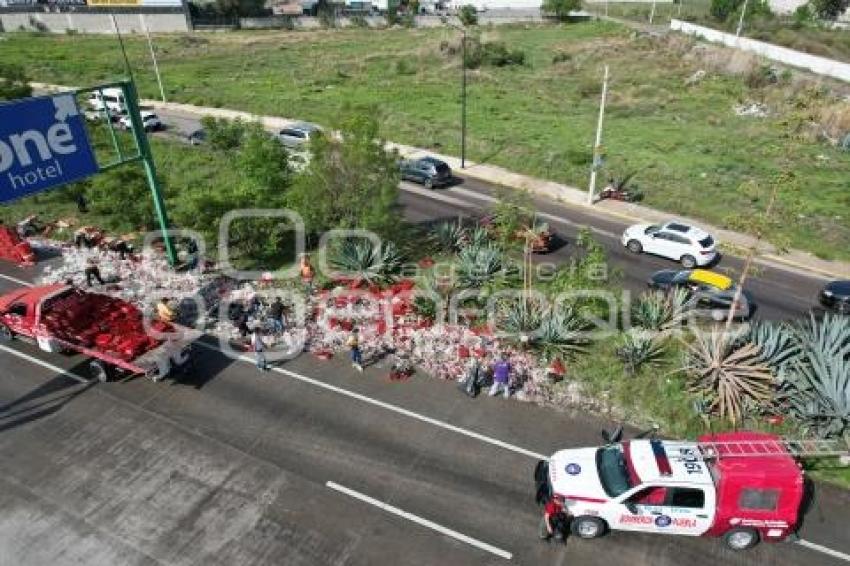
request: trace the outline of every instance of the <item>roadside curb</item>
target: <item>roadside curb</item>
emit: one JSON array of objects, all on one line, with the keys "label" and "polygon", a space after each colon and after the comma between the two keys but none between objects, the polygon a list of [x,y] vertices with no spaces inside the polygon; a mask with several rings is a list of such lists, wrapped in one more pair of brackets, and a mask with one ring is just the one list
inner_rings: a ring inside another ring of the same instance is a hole
[{"label": "roadside curb", "polygon": [[[646,207],[633,203],[598,203],[589,206],[586,201],[587,193],[578,188],[513,172],[498,166],[467,161],[461,170],[459,157],[440,154],[429,150],[388,141],[385,146],[398,151],[404,157],[431,155],[447,162],[453,169],[463,171],[464,176],[509,189],[527,191],[535,195],[547,198],[565,206],[578,208],[587,213],[634,223],[655,223],[674,218],[700,226],[723,242],[739,248],[746,248],[752,245],[753,239],[749,236],[713,226],[703,221]],[[142,105],[153,108],[180,112],[200,117],[209,116],[233,120],[258,121],[267,128],[282,128],[295,124],[298,120],[272,116],[263,116],[237,110],[205,107],[188,104],[144,99],[139,101]],[[811,261],[795,260],[777,254],[772,246],[764,244],[768,251],[755,259],[757,263],[775,266],[807,276],[815,275],[825,278],[850,278],[850,262],[823,260],[812,257]],[[78,88],[74,87],[31,82],[33,88],[49,91],[58,91]],[[790,250],[788,254],[805,257],[811,254],[802,250]],[[615,204],[629,207],[628,211],[614,209]]]}]

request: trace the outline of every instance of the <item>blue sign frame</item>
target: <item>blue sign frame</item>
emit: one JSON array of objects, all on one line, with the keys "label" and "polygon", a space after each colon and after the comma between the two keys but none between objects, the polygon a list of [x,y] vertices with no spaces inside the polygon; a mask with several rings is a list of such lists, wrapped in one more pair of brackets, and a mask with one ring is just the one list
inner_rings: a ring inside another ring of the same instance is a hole
[{"label": "blue sign frame", "polygon": [[0,103],[0,202],[9,202],[87,177],[98,172],[98,165],[86,131],[84,116],[79,110],[75,93],[61,93],[47,96],[29,98]]}]

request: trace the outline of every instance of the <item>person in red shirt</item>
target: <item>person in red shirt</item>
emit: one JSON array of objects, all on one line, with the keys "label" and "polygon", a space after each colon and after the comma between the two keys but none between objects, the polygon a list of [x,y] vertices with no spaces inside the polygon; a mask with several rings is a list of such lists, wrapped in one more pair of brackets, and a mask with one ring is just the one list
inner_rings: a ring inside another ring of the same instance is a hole
[{"label": "person in red shirt", "polygon": [[565,537],[567,520],[567,513],[564,504],[563,499],[557,496],[553,496],[548,499],[544,506],[544,514],[541,520],[540,527],[540,538],[543,540],[550,540],[554,535],[556,539],[561,539]]}]

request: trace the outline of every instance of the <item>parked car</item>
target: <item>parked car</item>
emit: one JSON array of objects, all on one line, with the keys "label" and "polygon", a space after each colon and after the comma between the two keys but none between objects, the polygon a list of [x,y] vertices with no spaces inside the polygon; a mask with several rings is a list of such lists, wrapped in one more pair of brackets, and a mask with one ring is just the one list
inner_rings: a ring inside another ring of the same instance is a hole
[{"label": "parked car", "polygon": [[400,164],[401,175],[402,179],[423,184],[425,188],[429,189],[450,184],[453,179],[451,168],[444,162],[438,159],[431,157],[425,157],[423,158],[408,160],[402,160]]},{"label": "parked car", "polygon": [[286,146],[292,148],[304,148],[316,134],[322,131],[321,127],[315,124],[304,122],[299,122],[289,127],[281,129],[276,135],[277,139]]},{"label": "parked car", "polygon": [[850,314],[850,280],[837,280],[829,283],[823,288],[819,295],[819,302],[825,308],[832,311],[844,314]]},{"label": "parked car", "polygon": [[198,129],[186,135],[186,142],[193,146],[202,145],[206,143],[206,132],[202,129]]},{"label": "parked car", "polygon": [[621,239],[622,244],[633,253],[649,253],[680,262],[684,268],[689,269],[710,264],[718,257],[715,239],[705,231],[678,221],[671,221],[662,225],[648,224],[638,224],[630,227],[625,230]]},{"label": "parked car", "polygon": [[[671,291],[675,289],[683,289],[693,302],[696,315],[718,321],[725,320],[731,307],[737,288],[729,277],[715,272],[701,269],[692,270],[662,270],[653,274],[648,282],[650,288],[665,291]],[[734,318],[741,320],[750,320],[755,310],[755,305],[751,294],[743,289],[736,308]]]},{"label": "parked car", "polygon": [[[157,131],[163,129],[163,124],[159,118],[155,113],[147,111],[141,111],[140,115],[144,131]],[[129,130],[132,129],[132,123],[129,116],[124,116],[119,121],[119,127],[125,130]]]},{"label": "parked car", "polygon": [[108,108],[112,114],[125,114],[127,110],[126,102],[124,98],[122,89],[118,88],[105,88],[100,91],[93,91],[88,98],[88,103],[92,109],[100,111]]}]

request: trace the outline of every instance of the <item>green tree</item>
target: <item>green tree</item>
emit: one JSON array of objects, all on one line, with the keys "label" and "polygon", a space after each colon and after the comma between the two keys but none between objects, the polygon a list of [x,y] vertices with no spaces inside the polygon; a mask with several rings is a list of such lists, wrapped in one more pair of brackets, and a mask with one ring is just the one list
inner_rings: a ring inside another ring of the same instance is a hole
[{"label": "green tree", "polygon": [[107,217],[111,228],[118,231],[145,230],[153,228],[155,219],[152,199],[145,175],[140,165],[134,164],[122,166],[102,174],[93,176],[89,181],[86,194],[93,211]]},{"label": "green tree", "polygon": [[29,84],[29,79],[26,74],[24,69],[19,65],[0,62],[0,100],[9,100],[28,97],[32,95],[32,89]]},{"label": "green tree", "polygon": [[242,136],[242,142],[235,161],[240,172],[246,180],[251,182],[256,189],[254,196],[263,201],[256,204],[277,205],[283,205],[285,198],[285,192],[290,183],[291,172],[288,153],[279,141],[269,136],[259,123],[254,123],[246,126]]},{"label": "green tree", "polygon": [[846,11],[850,5],[850,0],[812,0],[811,3],[815,12],[820,18],[828,20],[834,20]]},{"label": "green tree", "polygon": [[320,136],[312,140],[310,146],[310,162],[306,170],[295,181],[289,193],[288,203],[301,214],[311,232],[315,233],[336,228],[358,228],[371,230],[383,235],[389,235],[399,223],[399,216],[395,210],[400,178],[396,153],[385,150],[385,142],[378,136],[379,126],[374,110],[347,114],[339,125],[340,136]]},{"label": "green tree", "polygon": [[743,3],[743,0],[712,0],[710,7],[710,14],[717,22],[725,22],[730,16],[736,12]]},{"label": "green tree", "polygon": [[233,120],[222,118],[217,118],[210,116],[204,116],[200,122],[207,135],[207,138],[211,147],[216,150],[225,151],[237,148],[241,145],[247,127],[245,123],[239,119]]},{"label": "green tree", "polygon": [[548,15],[555,18],[560,21],[564,21],[567,20],[571,11],[577,11],[581,9],[582,5],[581,0],[544,0],[542,6],[542,11]]},{"label": "green tree", "polygon": [[457,16],[463,26],[469,27],[470,26],[474,26],[478,24],[478,19],[477,10],[474,5],[467,4],[462,6],[458,11]]}]

